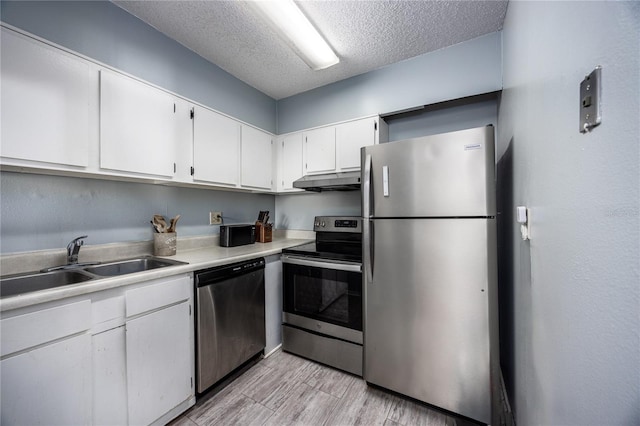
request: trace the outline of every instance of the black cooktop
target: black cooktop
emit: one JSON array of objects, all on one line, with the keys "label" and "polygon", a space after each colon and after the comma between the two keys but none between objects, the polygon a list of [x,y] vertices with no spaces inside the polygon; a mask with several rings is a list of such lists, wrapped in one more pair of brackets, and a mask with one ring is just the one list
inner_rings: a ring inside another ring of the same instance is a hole
[{"label": "black cooktop", "polygon": [[361,220],[359,217],[344,216],[316,216],[314,220],[315,242],[313,242],[298,246],[284,249],[283,253],[318,259],[337,260],[362,263],[362,245]]},{"label": "black cooktop", "polygon": [[340,260],[361,263],[362,259],[361,238],[354,238],[349,241],[317,241],[289,248],[283,249],[283,253],[292,254],[319,259]]}]

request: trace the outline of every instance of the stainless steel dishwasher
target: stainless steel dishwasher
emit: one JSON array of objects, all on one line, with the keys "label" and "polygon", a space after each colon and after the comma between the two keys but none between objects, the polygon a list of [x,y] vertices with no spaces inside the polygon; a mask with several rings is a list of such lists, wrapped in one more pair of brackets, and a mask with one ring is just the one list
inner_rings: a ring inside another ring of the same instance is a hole
[{"label": "stainless steel dishwasher", "polygon": [[264,258],[260,258],[195,272],[196,300],[196,392],[201,393],[265,348],[265,283],[264,274],[265,262]]}]

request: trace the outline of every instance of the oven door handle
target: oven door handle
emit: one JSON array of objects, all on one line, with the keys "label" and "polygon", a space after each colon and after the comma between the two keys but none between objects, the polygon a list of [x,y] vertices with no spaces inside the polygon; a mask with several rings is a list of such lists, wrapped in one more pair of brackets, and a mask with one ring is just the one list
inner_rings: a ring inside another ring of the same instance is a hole
[{"label": "oven door handle", "polygon": [[320,268],[337,270],[349,272],[354,272],[361,273],[361,264],[357,263],[351,263],[335,261],[325,261],[311,260],[307,258],[303,258],[289,255],[282,255],[281,259],[283,263],[305,266],[316,267]]}]

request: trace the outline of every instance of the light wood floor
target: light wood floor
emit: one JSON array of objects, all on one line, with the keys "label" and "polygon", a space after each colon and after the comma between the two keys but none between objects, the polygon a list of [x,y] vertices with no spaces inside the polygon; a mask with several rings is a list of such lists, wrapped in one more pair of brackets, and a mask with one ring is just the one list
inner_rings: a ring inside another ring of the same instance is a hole
[{"label": "light wood floor", "polygon": [[466,423],[430,409],[423,405],[368,385],[360,378],[282,351],[278,351],[266,359],[261,360],[213,396],[205,395],[199,399],[195,406],[170,424],[173,426],[236,425],[311,425],[315,426],[350,425],[375,425],[394,426],[398,425],[459,426]]}]

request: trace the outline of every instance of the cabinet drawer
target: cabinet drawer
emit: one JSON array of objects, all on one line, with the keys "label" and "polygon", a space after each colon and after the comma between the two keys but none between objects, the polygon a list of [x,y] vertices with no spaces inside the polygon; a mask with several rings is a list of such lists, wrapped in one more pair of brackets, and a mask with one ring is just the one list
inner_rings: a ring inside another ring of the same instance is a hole
[{"label": "cabinet drawer", "polygon": [[82,332],[91,328],[91,300],[81,301],[35,312],[4,319],[0,322],[1,344],[1,355],[3,356],[74,334]]},{"label": "cabinet drawer", "polygon": [[94,300],[92,304],[92,334],[96,334],[115,327],[123,325],[125,321],[125,297],[122,295],[101,300]]},{"label": "cabinet drawer", "polygon": [[171,278],[143,287],[127,291],[125,295],[126,305],[126,316],[131,317],[146,312],[186,300],[190,299],[190,291],[191,281],[188,276],[179,276],[181,277]]}]

